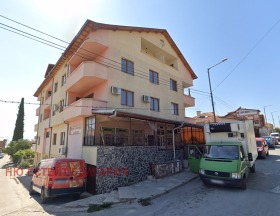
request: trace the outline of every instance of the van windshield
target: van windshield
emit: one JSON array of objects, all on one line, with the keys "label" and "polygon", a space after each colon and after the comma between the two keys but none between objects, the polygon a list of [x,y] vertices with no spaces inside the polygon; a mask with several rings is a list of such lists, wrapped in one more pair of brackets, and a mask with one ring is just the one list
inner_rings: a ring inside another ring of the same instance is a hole
[{"label": "van windshield", "polygon": [[230,145],[223,146],[221,145],[209,145],[211,146],[206,146],[206,151],[204,155],[205,158],[223,159],[237,160],[239,157],[239,155],[238,146]]}]

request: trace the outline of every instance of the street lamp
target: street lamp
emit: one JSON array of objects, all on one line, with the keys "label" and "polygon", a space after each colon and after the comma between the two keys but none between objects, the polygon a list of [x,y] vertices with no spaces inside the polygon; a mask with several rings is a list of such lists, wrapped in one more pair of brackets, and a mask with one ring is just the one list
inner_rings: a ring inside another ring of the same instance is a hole
[{"label": "street lamp", "polygon": [[210,89],[210,93],[212,106],[214,118],[214,122],[216,122],[216,118],[214,104],[212,91],[210,77],[210,73],[209,73],[211,68],[215,67],[220,64],[226,61],[227,60],[229,59],[226,58],[224,59],[220,62],[211,67],[210,66],[207,70],[208,74],[209,85]]},{"label": "street lamp", "polygon": [[271,113],[271,114],[273,122],[273,130],[275,127],[275,125],[273,113],[278,112],[276,111],[272,112]]},{"label": "street lamp", "polygon": [[266,113],[265,108],[266,107],[273,106],[271,105],[267,105],[262,108],[264,108],[264,112],[265,122],[265,127],[267,123]]}]

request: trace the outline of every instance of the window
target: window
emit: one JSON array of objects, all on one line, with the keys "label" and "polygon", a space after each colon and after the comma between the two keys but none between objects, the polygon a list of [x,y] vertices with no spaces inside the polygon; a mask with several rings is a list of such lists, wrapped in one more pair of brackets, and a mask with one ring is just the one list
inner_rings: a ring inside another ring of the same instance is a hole
[{"label": "window", "polygon": [[174,80],[170,79],[170,89],[174,91],[177,91],[177,82]]},{"label": "window", "polygon": [[171,103],[171,114],[175,115],[179,115],[178,104],[174,103]]},{"label": "window", "polygon": [[159,112],[159,99],[151,97],[150,104],[150,110]]},{"label": "window", "polygon": [[57,81],[54,85],[54,92],[57,92],[58,88],[58,84]]},{"label": "window", "polygon": [[84,141],[84,145],[89,146],[94,145],[95,141],[94,142],[95,134],[95,117],[88,117],[90,118],[86,118],[85,132]]},{"label": "window", "polygon": [[124,105],[132,107],[134,106],[134,93],[130,91],[124,90],[122,88],[121,93],[121,105]]},{"label": "window", "polygon": [[55,132],[53,135],[53,145],[56,145],[57,135]]},{"label": "window", "polygon": [[127,73],[131,75],[134,75],[134,64],[133,62],[126,59],[122,58],[121,63],[121,71],[125,73]]},{"label": "window", "polygon": [[65,73],[62,77],[61,84],[62,87],[66,82],[66,75]]},{"label": "window", "polygon": [[49,132],[50,131],[46,132],[46,138],[49,138]]},{"label": "window", "polygon": [[61,132],[60,135],[60,145],[64,145],[65,143],[65,132]]},{"label": "window", "polygon": [[60,102],[60,106],[59,111],[62,112],[64,108],[64,100],[61,100]]},{"label": "window", "polygon": [[149,74],[149,78],[150,82],[158,85],[159,83],[159,74],[157,72],[150,70]]}]

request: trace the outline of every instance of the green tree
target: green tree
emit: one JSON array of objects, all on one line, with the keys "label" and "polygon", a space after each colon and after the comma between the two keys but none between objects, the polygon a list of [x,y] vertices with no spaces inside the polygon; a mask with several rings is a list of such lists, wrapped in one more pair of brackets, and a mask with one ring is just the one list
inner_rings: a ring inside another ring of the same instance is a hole
[{"label": "green tree", "polygon": [[280,133],[280,128],[278,127],[276,127],[275,130],[276,132]]},{"label": "green tree", "polygon": [[32,145],[32,142],[28,140],[25,140],[21,139],[17,141],[11,141],[5,149],[5,153],[6,153],[11,156],[13,156],[16,152],[20,150],[31,149]]},{"label": "green tree", "polygon": [[14,132],[13,136],[12,141],[16,141],[20,139],[23,139],[24,125],[24,97],[23,99],[22,97],[21,102],[19,106],[19,109],[16,121]]}]

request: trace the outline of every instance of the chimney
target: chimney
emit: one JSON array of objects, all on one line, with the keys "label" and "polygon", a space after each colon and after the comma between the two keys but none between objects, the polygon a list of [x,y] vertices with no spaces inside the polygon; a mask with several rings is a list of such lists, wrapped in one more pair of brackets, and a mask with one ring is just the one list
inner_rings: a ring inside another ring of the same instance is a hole
[{"label": "chimney", "polygon": [[200,117],[201,115],[201,111],[197,111],[197,117]]}]

